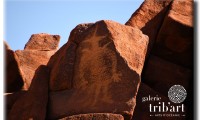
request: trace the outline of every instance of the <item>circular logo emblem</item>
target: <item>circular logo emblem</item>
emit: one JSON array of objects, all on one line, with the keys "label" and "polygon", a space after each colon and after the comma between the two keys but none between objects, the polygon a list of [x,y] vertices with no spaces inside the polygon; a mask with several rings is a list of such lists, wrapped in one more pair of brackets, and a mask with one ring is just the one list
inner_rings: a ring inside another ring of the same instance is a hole
[{"label": "circular logo emblem", "polygon": [[179,85],[174,85],[169,89],[168,94],[169,100],[173,102],[174,103],[181,103],[186,99],[187,93],[183,86]]}]

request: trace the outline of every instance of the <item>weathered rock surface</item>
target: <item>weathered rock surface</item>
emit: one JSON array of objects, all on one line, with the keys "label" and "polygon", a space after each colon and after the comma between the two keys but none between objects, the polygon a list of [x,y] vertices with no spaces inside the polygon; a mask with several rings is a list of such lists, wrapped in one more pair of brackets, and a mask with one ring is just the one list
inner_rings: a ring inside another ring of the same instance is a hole
[{"label": "weathered rock surface", "polygon": [[50,84],[50,90],[52,91],[63,90],[72,88],[72,82],[74,66],[75,58],[75,50],[77,46],[75,43],[71,43],[71,42],[69,43],[64,45],[53,55],[48,64],[49,68],[51,69],[50,76],[50,81],[49,86]]},{"label": "weathered rock surface", "polygon": [[[138,29],[120,24],[112,21],[99,21],[90,27],[78,37],[76,37],[80,39],[69,40],[69,42],[62,48],[63,50],[73,52],[70,56],[75,56],[75,61],[73,67],[73,79],[69,79],[72,86],[70,90],[66,86],[66,90],[62,91],[54,92],[50,92],[49,110],[48,115],[50,119],[56,119],[71,115],[78,114],[104,112],[119,113],[127,117],[127,119],[130,119],[133,113],[135,105],[135,99],[137,92],[138,87],[140,83],[140,75],[142,70],[147,48],[148,42],[148,37],[142,34],[142,32]],[[64,74],[69,74],[68,71],[62,71],[67,69],[56,69]],[[62,82],[56,81],[56,86],[62,86]],[[68,56],[65,51],[59,53],[65,53],[65,57],[63,54],[63,59]],[[76,49],[73,53],[74,47],[68,47],[75,45]],[[74,108],[74,105],[79,106]]]},{"label": "weathered rock surface", "polygon": [[72,82],[74,69],[75,57],[77,46],[78,41],[75,40],[80,40],[83,38],[80,38],[81,34],[89,28],[92,24],[80,24],[71,32],[70,37],[68,43],[62,46],[52,57],[49,61],[48,66],[51,70],[50,79],[50,90],[53,91],[63,90],[72,88]]},{"label": "weathered rock surface", "polygon": [[193,66],[193,1],[191,0],[174,0],[166,17],[159,32],[155,45],[153,49],[153,54],[154,54],[174,63],[187,67],[191,69]]},{"label": "weathered rock surface", "polygon": [[23,85],[23,81],[21,75],[20,77],[19,68],[18,70],[17,62],[15,58],[15,54],[13,50],[10,49],[10,48],[4,40],[4,43],[5,55],[5,64],[6,62],[5,69],[6,72],[5,77],[5,86],[6,84],[5,88],[6,86],[5,92],[14,92],[20,90]]},{"label": "weathered rock surface", "polygon": [[67,117],[60,119],[58,120],[124,120],[123,116],[118,114],[106,113],[92,113],[88,114],[85,114],[75,115]]},{"label": "weathered rock surface", "polygon": [[[172,63],[161,58],[151,55],[147,63],[146,64],[145,68],[143,71],[142,77],[143,81],[157,91],[163,94],[163,95],[168,96],[168,92],[167,92],[171,86],[179,84],[180,85],[185,86],[183,87],[187,90],[189,90],[190,81],[194,80],[193,79],[193,74],[191,70],[178,65]],[[161,88],[163,89],[160,89]]]},{"label": "weathered rock surface", "polygon": [[48,98],[48,87],[49,75],[49,71],[47,67],[45,66],[40,66],[36,71],[35,75],[32,82],[31,86],[27,93],[19,98],[15,103],[12,108],[9,114],[9,120],[27,120],[31,119],[36,120],[45,120],[46,114],[46,110]]},{"label": "weathered rock surface", "polygon": [[145,0],[139,8],[135,11],[131,17],[126,23],[126,25],[127,25],[141,29],[144,34],[148,35],[149,39],[148,52],[148,55],[151,50],[155,41],[156,41],[157,35],[163,22],[165,15],[168,11],[171,0]]},{"label": "weathered rock surface", "polygon": [[57,50],[59,44],[60,38],[60,36],[58,35],[52,35],[44,33],[39,33],[41,34],[33,34],[29,40],[26,44],[24,49],[27,50]]},{"label": "weathered rock surface", "polygon": [[41,64],[42,65],[46,65],[48,62],[50,58],[55,52],[56,51],[45,51],[29,50],[18,50],[16,51],[15,51],[17,63],[18,65],[19,70],[20,68],[20,73],[23,79],[24,83],[23,88],[24,90],[28,90],[31,84],[33,78],[35,74],[35,72]]}]

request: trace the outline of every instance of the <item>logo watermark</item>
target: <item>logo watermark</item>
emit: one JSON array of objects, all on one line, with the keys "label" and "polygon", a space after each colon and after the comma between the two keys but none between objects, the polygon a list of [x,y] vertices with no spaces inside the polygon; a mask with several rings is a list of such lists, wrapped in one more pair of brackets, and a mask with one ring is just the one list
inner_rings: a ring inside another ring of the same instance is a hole
[{"label": "logo watermark", "polygon": [[168,94],[169,100],[174,103],[181,103],[186,99],[187,93],[183,86],[179,85],[174,85],[169,89]]},{"label": "logo watermark", "polygon": [[150,95],[146,97],[142,97],[142,102],[149,102],[148,107],[150,115],[148,116],[153,117],[185,117],[185,105],[183,103],[187,96],[187,93],[183,86],[179,85],[174,85],[169,89],[168,94],[168,96],[169,100],[167,101],[166,99],[162,100],[162,97],[158,96],[159,95],[154,96],[150,96]]}]

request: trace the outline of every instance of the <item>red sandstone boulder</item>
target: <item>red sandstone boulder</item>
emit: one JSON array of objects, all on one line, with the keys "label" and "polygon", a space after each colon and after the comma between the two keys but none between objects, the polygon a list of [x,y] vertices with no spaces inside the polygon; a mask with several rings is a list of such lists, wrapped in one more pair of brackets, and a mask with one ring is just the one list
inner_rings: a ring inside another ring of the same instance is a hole
[{"label": "red sandstone boulder", "polygon": [[58,120],[124,120],[123,116],[118,114],[106,113],[92,113],[88,114],[85,114],[75,115],[67,117],[60,119]]},{"label": "red sandstone boulder", "polygon": [[126,23],[126,25],[127,25],[141,29],[144,34],[148,35],[149,38],[148,53],[150,52],[156,39],[158,33],[163,22],[165,16],[168,11],[171,0],[145,0],[139,8],[135,11],[131,17]]},{"label": "red sandstone boulder", "polygon": [[27,50],[57,50],[59,44],[60,38],[60,36],[58,35],[52,35],[44,33],[40,33],[42,34],[33,34],[29,40],[26,44],[24,49]]},{"label": "red sandstone boulder", "polygon": [[5,56],[5,83],[6,87],[5,92],[13,92],[17,91],[21,89],[23,85],[23,81],[21,76],[20,75],[19,70],[17,64],[17,62],[15,58],[15,55],[14,50],[13,52],[4,40]]},{"label": "red sandstone boulder", "polygon": [[50,58],[55,52],[56,51],[45,51],[29,50],[18,50],[14,53],[16,54],[16,58],[18,66],[18,67],[20,70],[20,75],[22,76],[24,83],[23,88],[24,90],[28,90],[29,86],[30,88],[31,82],[35,74],[35,72],[41,64],[42,65],[46,65],[48,62]]},{"label": "red sandstone boulder", "polygon": [[[57,65],[62,66],[63,64],[68,64],[69,68],[67,66],[64,68],[61,67],[56,69],[62,74],[71,75],[71,79],[67,79],[71,86],[72,87],[65,86],[65,91],[52,92],[50,93],[49,110],[48,115],[48,119],[58,119],[68,115],[103,112],[119,113],[127,117],[125,119],[130,119],[133,113],[135,105],[135,101],[138,87],[140,83],[140,77],[143,66],[147,48],[148,42],[148,37],[142,34],[142,32],[138,29],[120,24],[112,21],[100,21],[92,25],[82,33],[79,37],[74,37],[77,39],[70,39],[68,43],[60,49],[64,51],[57,51],[61,54],[57,56],[64,56],[56,59],[51,61],[56,61]],[[63,90],[62,82],[58,81],[61,79],[54,79],[50,87],[56,86],[57,90]],[[67,68],[73,69],[73,71],[69,74]],[[59,62],[63,59],[66,59],[65,61]],[[56,73],[51,71],[51,74],[55,74]],[[67,60],[71,58],[72,56],[72,60]],[[54,75],[49,75],[51,77]],[[56,68],[50,69],[52,70]]]},{"label": "red sandstone boulder", "polygon": [[193,66],[193,1],[191,0],[174,0],[167,15],[166,16],[158,35],[153,51],[153,55],[154,54],[174,63],[187,67],[191,69]]},{"label": "red sandstone boulder", "polygon": [[9,114],[9,120],[31,120],[29,119],[36,120],[45,120],[46,114],[46,110],[48,98],[48,89],[49,73],[48,68],[45,66],[40,66],[36,71],[35,75],[32,82],[31,86],[27,93],[19,98],[15,103],[12,108]]}]

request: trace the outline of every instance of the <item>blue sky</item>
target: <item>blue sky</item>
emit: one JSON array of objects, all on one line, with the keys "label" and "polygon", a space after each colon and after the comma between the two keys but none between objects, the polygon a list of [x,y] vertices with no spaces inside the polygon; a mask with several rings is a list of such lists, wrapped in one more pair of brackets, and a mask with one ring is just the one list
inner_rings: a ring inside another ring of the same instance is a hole
[{"label": "blue sky", "polygon": [[22,50],[32,34],[41,33],[57,34],[61,36],[61,40],[59,46],[60,47],[67,42],[70,32],[75,26],[81,23],[86,23],[95,22],[103,19],[108,20],[113,20],[120,23],[124,24],[141,4],[143,0],[99,0],[97,1],[87,0],[32,0],[5,0],[4,4],[5,8],[4,12],[4,20],[5,24],[4,29],[5,33],[4,40],[6,40],[10,47],[14,50],[18,50],[18,49]]}]

